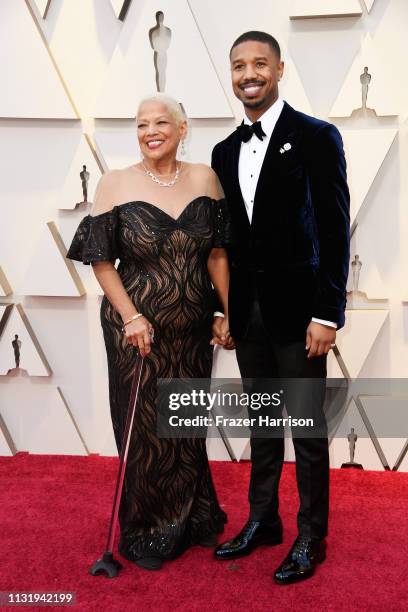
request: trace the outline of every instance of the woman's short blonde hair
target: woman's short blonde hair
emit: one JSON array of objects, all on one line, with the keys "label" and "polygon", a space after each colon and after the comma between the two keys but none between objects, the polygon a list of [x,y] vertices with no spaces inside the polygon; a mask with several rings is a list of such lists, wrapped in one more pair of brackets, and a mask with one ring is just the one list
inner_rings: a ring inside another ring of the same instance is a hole
[{"label": "woman's short blonde hair", "polygon": [[140,101],[137,110],[136,117],[139,115],[140,109],[143,104],[149,102],[157,102],[163,104],[167,109],[169,113],[173,116],[177,123],[179,125],[185,121],[187,121],[187,117],[183,108],[181,104],[175,99],[163,93],[158,93],[151,95],[144,98]]}]

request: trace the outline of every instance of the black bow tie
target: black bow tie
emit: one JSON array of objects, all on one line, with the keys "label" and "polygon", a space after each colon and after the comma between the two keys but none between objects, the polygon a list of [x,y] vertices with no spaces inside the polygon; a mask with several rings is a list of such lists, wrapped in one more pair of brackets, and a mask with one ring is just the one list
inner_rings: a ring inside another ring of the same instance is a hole
[{"label": "black bow tie", "polygon": [[261,122],[257,121],[250,125],[244,123],[244,120],[237,128],[240,139],[244,142],[248,142],[254,134],[261,140],[266,136],[262,128]]}]

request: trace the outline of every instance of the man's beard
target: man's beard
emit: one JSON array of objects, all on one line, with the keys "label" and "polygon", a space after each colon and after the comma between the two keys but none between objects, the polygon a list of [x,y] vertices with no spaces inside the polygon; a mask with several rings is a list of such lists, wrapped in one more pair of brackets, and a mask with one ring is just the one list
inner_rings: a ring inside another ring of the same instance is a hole
[{"label": "man's beard", "polygon": [[251,102],[253,101],[242,100],[243,104],[246,108],[252,109],[256,109],[262,107],[265,103],[267,99],[266,97],[263,98],[257,101]]}]

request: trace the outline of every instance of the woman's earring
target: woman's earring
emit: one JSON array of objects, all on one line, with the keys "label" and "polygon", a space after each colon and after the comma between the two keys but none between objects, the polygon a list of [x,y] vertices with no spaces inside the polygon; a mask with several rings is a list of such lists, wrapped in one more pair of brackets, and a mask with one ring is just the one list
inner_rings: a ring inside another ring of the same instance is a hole
[{"label": "woman's earring", "polygon": [[186,155],[186,151],[184,138],[181,142],[181,155],[184,156]]}]

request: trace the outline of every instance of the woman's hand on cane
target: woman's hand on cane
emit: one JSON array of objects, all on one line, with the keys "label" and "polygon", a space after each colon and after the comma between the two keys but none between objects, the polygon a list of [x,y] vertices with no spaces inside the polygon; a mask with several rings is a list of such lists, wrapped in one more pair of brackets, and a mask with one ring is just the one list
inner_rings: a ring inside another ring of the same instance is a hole
[{"label": "woman's hand on cane", "polygon": [[153,327],[147,319],[143,316],[133,321],[130,322],[125,326],[124,331],[128,343],[139,349],[141,357],[144,357],[150,353],[151,349],[151,344],[154,340],[154,331]]}]

